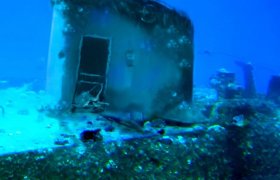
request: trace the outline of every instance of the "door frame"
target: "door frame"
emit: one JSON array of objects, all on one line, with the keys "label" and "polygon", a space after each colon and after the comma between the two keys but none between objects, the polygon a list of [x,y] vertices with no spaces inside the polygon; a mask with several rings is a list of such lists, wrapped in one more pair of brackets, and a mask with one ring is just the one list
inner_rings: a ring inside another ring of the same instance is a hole
[{"label": "door frame", "polygon": [[91,33],[90,35],[84,34],[86,35],[82,35],[80,41],[79,48],[78,65],[76,71],[75,89],[74,92],[72,100],[72,108],[75,101],[76,91],[80,72],[80,70],[81,54],[83,43],[84,37],[94,38],[98,39],[102,39],[108,41],[108,54],[106,66],[105,79],[104,87],[103,85],[104,96],[106,96],[107,83],[107,79],[109,70],[109,66],[111,59],[111,53],[112,41],[112,37],[107,37],[94,34],[92,35]]}]

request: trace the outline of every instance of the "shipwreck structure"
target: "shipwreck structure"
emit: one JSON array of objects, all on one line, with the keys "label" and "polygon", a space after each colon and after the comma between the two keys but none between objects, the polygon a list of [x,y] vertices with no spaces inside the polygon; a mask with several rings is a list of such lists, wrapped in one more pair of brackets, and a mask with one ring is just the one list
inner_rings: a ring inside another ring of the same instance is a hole
[{"label": "shipwreck structure", "polygon": [[92,0],[52,0],[53,10],[53,17],[49,53],[47,83],[47,91],[57,103],[64,104],[64,107],[74,110],[81,109],[93,111],[127,112],[136,111],[148,115],[158,114],[164,116],[185,102],[190,102],[192,98],[193,80],[193,26],[189,18],[183,13],[177,11],[158,1],[152,0],[104,0],[100,1]]}]

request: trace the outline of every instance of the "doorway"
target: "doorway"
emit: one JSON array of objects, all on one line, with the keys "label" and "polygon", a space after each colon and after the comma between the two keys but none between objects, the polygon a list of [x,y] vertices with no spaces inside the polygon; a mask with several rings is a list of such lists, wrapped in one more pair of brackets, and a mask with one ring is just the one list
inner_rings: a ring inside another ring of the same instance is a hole
[{"label": "doorway", "polygon": [[80,60],[77,78],[76,87],[73,100],[73,105],[77,108],[90,109],[96,105],[96,103],[105,102],[105,96],[107,81],[107,77],[106,77],[108,69],[110,48],[110,39],[97,37],[88,36],[84,36],[81,41],[80,52]]}]

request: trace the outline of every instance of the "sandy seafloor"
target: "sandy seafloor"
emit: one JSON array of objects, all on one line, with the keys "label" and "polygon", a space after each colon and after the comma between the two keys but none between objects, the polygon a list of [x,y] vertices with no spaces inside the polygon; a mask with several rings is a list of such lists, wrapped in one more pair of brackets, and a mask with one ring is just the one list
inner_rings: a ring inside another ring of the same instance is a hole
[{"label": "sandy seafloor", "polygon": [[[8,88],[0,90],[1,97],[0,102],[1,109],[0,116],[0,155],[10,154],[39,149],[59,147],[63,145],[72,145],[80,142],[76,141],[60,142],[65,140],[65,136],[72,136],[79,139],[80,133],[86,130],[90,130],[101,129],[102,140],[106,142],[126,140],[141,137],[150,137],[158,135],[155,131],[146,129],[144,133],[132,124],[129,126],[121,126],[118,124],[108,121],[97,114],[89,113],[68,113],[56,115],[49,115],[41,109],[47,106],[52,106],[51,98],[43,91],[36,92],[31,90],[28,84],[24,86],[16,88]],[[191,132],[194,128],[198,128],[200,127],[182,128],[170,128],[166,127],[165,131],[174,134],[182,132],[185,133]],[[109,126],[113,126],[114,130],[109,132],[103,129]]]},{"label": "sandy seafloor", "polygon": [[[22,87],[1,89],[0,107],[0,174],[3,179],[43,179],[47,177],[51,179],[94,179],[111,178],[162,179],[184,178],[231,179],[275,179],[280,178],[279,166],[280,162],[280,111],[279,106],[261,97],[249,100],[245,99],[217,100],[214,92],[210,89],[195,89],[193,106],[186,108],[188,122],[198,122],[191,127],[174,127],[164,126],[159,129],[146,126],[141,129],[132,123],[124,126],[107,120],[96,114],[87,113],[61,114],[51,117],[41,110],[46,104],[52,104],[51,99],[43,91],[35,92],[27,85]],[[95,130],[99,128],[102,138],[97,141],[82,142],[79,135],[85,130]],[[164,129],[164,133],[158,133],[162,128]],[[114,130],[107,131],[107,126]]]}]

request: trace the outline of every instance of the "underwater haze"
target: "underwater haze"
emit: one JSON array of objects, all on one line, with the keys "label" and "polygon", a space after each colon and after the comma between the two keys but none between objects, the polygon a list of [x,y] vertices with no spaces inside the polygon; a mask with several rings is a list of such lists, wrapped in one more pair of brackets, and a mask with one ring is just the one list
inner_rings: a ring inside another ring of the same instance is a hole
[{"label": "underwater haze", "polygon": [[[238,83],[243,84],[242,73],[239,67],[235,65],[234,61],[239,60],[253,63],[257,89],[261,93],[266,92],[268,83],[270,76],[279,74],[280,65],[279,61],[280,43],[280,2],[276,0],[245,1],[239,0],[234,2],[214,0],[213,1],[165,0],[164,3],[188,14],[193,22],[195,31],[194,43],[195,55],[195,66],[194,78],[196,86],[209,86],[209,78],[217,70],[221,68],[225,68],[233,72],[237,73]],[[43,89],[45,85],[45,81],[52,16],[52,9],[49,0],[39,1],[32,0],[27,3],[22,1],[11,2],[6,0],[1,8],[1,17],[2,27],[0,30],[1,41],[0,45],[2,50],[0,54],[0,73],[1,87],[19,85],[31,82],[35,89]]]},{"label": "underwater haze", "polygon": [[39,89],[44,88],[44,82],[46,74],[46,67],[50,34],[51,22],[51,7],[49,1],[31,1],[27,3],[22,1],[17,1],[13,3],[9,1],[6,1],[1,8],[0,16],[2,24],[1,25],[0,35],[2,40],[0,44],[2,50],[0,54],[1,82],[2,80],[1,87],[14,86],[18,86],[27,83],[34,83],[34,88]]},{"label": "underwater haze", "polygon": [[280,179],[280,4],[280,0],[237,0],[233,1],[217,0],[47,0],[11,1],[2,1],[0,9],[1,28],[0,33],[0,180],[13,179],[205,179],[230,179],[235,180]]}]

